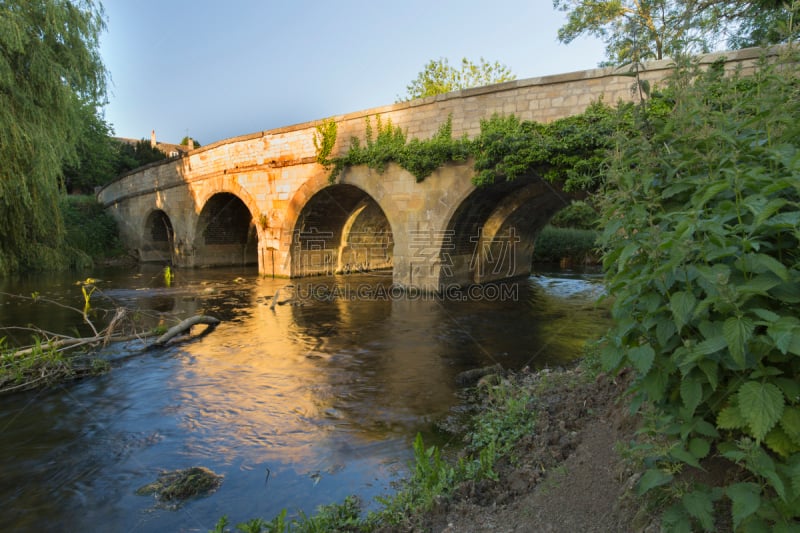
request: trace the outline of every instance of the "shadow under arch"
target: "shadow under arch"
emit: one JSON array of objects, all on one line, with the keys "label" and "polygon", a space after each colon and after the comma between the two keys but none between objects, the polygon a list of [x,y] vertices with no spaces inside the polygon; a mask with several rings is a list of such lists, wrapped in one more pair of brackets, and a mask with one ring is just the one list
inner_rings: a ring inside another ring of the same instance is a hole
[{"label": "shadow under arch", "polygon": [[160,209],[153,209],[145,219],[141,246],[139,252],[139,260],[142,262],[151,262],[172,263],[174,250],[174,231],[172,223],[167,213]]},{"label": "shadow under arch", "polygon": [[564,192],[559,185],[547,182],[536,176],[527,176],[516,180],[477,188],[467,195],[454,211],[448,222],[440,253],[440,259],[443,266],[440,284],[464,286],[530,275],[533,250],[536,237],[553,215],[578,197]]},{"label": "shadow under arch", "polygon": [[195,266],[241,266],[258,264],[258,233],[252,212],[241,198],[232,192],[216,192],[207,199],[198,216],[194,242],[195,258]]},{"label": "shadow under arch", "polygon": [[391,225],[384,211],[372,196],[358,186],[346,184],[337,184],[322,188],[309,197],[299,212],[294,225],[289,255],[291,263],[290,276],[295,277],[361,272],[376,270],[391,269],[393,264],[394,240]]}]

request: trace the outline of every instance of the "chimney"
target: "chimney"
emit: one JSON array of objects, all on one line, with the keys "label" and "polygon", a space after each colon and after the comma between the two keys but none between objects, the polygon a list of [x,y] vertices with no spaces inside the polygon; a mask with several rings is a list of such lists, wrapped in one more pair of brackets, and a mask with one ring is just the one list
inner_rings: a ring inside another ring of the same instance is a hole
[{"label": "chimney", "polygon": [[188,136],[187,145],[187,146],[189,150],[193,150],[194,148],[194,142],[193,138],[189,137]]},{"label": "chimney", "polygon": [[156,138],[155,130],[152,130],[151,133],[151,138],[150,142],[151,148],[156,148],[157,145]]}]

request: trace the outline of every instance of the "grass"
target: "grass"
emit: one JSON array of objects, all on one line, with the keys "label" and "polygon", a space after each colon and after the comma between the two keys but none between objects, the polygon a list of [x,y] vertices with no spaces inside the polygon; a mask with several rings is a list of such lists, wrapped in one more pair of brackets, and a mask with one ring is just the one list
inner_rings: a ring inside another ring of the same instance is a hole
[{"label": "grass", "polygon": [[0,338],[0,393],[8,393],[45,387],[81,376],[104,373],[108,368],[108,362],[99,359],[82,355],[67,354],[43,343],[40,339],[36,338],[34,344],[28,352],[23,355],[18,354],[16,350],[7,346],[4,338]]}]

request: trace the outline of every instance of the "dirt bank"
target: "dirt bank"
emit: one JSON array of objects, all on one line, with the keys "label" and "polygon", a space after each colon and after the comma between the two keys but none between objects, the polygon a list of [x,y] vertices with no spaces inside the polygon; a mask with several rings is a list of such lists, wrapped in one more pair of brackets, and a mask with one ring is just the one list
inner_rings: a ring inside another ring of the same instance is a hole
[{"label": "dirt bank", "polygon": [[620,380],[603,375],[595,379],[588,378],[579,368],[517,375],[509,377],[522,386],[540,389],[542,380],[548,380],[545,392],[538,393],[532,407],[537,414],[535,431],[518,442],[512,455],[517,460],[504,462],[496,467],[500,480],[466,484],[458,488],[454,497],[440,503],[422,519],[419,530],[454,533],[487,532],[615,532],[658,530],[630,498],[625,498],[638,478],[620,457],[618,443],[631,440],[635,429],[634,421],[626,415],[627,409],[619,400],[624,387]]}]

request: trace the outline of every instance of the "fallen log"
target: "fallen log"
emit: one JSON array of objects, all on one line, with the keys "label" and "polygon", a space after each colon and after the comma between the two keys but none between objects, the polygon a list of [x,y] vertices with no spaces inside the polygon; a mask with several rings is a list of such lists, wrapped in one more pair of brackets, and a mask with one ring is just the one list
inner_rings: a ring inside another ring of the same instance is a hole
[{"label": "fallen log", "polygon": [[214,317],[205,315],[197,315],[186,319],[171,328],[157,339],[154,342],[152,346],[162,347],[179,334],[184,333],[190,330],[192,326],[200,324],[207,325],[208,327],[202,334],[206,334],[215,328],[220,322],[220,320]]}]

